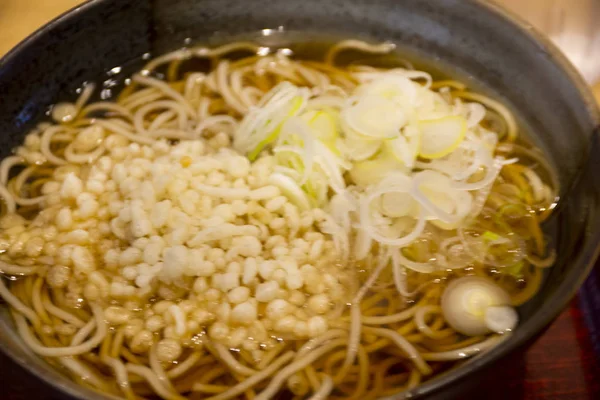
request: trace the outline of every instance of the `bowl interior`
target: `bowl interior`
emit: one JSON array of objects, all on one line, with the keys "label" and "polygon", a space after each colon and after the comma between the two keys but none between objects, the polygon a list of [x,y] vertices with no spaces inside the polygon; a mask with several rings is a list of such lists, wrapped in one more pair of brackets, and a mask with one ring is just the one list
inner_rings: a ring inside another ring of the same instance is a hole
[{"label": "bowl interior", "polygon": [[[580,284],[597,254],[598,233],[589,228],[600,222],[597,203],[598,185],[588,176],[573,184],[584,168],[595,165],[599,152],[587,157],[599,118],[593,99],[574,70],[550,44],[536,35],[527,25],[509,20],[495,7],[476,1],[452,0],[385,0],[374,2],[363,0],[295,0],[283,1],[261,0],[142,0],[138,1],[96,0],[74,10],[40,30],[0,61],[1,110],[0,121],[0,156],[4,157],[21,142],[27,130],[44,117],[49,106],[59,100],[72,97],[83,82],[109,79],[114,67],[130,65],[145,54],[157,55],[183,46],[186,40],[215,44],[250,33],[266,43],[283,40],[306,41],[322,35],[392,41],[398,45],[400,52],[429,64],[472,85],[509,105],[537,145],[546,152],[558,175],[566,205],[548,225],[559,254],[556,266],[550,270],[538,295],[520,310],[522,323],[513,337],[483,357],[476,357],[460,369],[446,373],[412,391],[411,396],[434,394],[461,380],[474,370],[487,365],[509,351],[521,346],[542,330],[561,310]],[[0,312],[0,347],[35,374],[73,396],[90,399],[106,398],[69,382],[25,348],[18,338],[5,308]]]}]

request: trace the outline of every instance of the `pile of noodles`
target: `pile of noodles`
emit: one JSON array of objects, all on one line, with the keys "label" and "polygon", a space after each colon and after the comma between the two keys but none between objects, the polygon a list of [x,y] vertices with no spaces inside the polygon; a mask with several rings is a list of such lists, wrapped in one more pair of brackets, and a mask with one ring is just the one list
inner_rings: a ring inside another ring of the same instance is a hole
[{"label": "pile of noodles", "polygon": [[[14,260],[0,253],[0,270],[7,279],[0,280],[0,295],[10,306],[19,333],[30,348],[83,385],[131,399],[156,395],[166,399],[199,398],[217,400],[240,398],[268,399],[286,390],[295,398],[350,398],[373,399],[405,391],[463,359],[489,349],[501,340],[500,335],[465,337],[447,326],[441,314],[440,299],[446,280],[463,275],[480,275],[494,280],[510,294],[516,307],[535,295],[542,278],[542,270],[552,263],[540,225],[550,214],[557,187],[552,181],[552,193],[539,193],[539,176],[553,179],[540,153],[517,142],[519,138],[514,118],[504,106],[484,96],[468,91],[460,81],[433,81],[431,88],[450,98],[481,102],[487,109],[484,123],[501,138],[497,151],[507,158],[518,157],[518,162],[504,166],[498,178],[482,201],[482,213],[459,229],[456,237],[429,226],[420,238],[393,257],[387,249],[375,247],[369,257],[357,264],[359,289],[339,320],[331,321],[328,333],[310,340],[283,340],[257,362],[242,350],[233,352],[206,347],[200,351],[187,351],[178,362],[167,365],[158,361],[154,349],[142,356],[129,350],[122,330],[110,328],[103,319],[103,310],[92,302],[74,310],[65,304],[64,294],[44,283],[48,265],[33,264],[26,259]],[[69,146],[77,133],[95,123],[138,144],[150,144],[157,138],[191,140],[224,131],[233,134],[242,117],[272,88],[283,80],[313,89],[315,101],[336,104],[337,91],[350,92],[359,82],[354,74],[378,69],[364,65],[337,66],[335,61],[339,52],[386,53],[391,47],[349,40],[331,47],[324,61],[296,60],[278,52],[260,56],[258,44],[239,42],[216,48],[194,47],[167,54],[150,61],[141,73],[134,76],[115,102],[87,103],[94,88],[87,86],[75,104],[57,106],[53,113],[64,121],[57,124],[40,124],[42,162],[19,152],[3,160],[0,166],[0,196],[4,200],[3,215],[14,213],[33,219],[43,198],[41,187],[54,168],[71,163],[81,164],[98,158],[106,151],[101,143],[88,154],[76,154]],[[449,260],[466,265],[460,269],[442,268],[430,273],[417,273],[420,267]],[[211,70],[180,72],[180,68],[191,59],[208,59]],[[489,245],[481,238],[485,232],[496,232],[518,239]],[[72,336],[57,335],[51,327],[67,322],[79,328]],[[185,129],[189,120],[196,122],[194,130]],[[248,57],[233,59],[227,57],[232,53]]]}]

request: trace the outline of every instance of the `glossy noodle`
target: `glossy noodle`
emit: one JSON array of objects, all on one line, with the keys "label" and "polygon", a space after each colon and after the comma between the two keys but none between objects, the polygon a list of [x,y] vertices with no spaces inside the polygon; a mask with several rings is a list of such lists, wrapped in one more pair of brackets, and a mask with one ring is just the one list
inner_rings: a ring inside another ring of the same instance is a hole
[{"label": "glossy noodle", "polygon": [[[10,307],[18,331],[26,345],[82,385],[125,398],[203,399],[222,400],[241,398],[373,399],[400,393],[501,342],[518,326],[517,307],[534,296],[554,258],[540,225],[551,213],[559,187],[543,155],[523,141],[513,114],[500,102],[469,90],[461,81],[435,80],[426,72],[403,67],[378,68],[368,60],[392,52],[394,45],[347,40],[331,46],[322,61],[296,58],[287,51],[267,48],[246,41],[213,48],[191,47],[155,58],[133,77],[115,101],[91,102],[96,87],[86,84],[76,102],[54,105],[51,122],[40,123],[17,150],[0,164],[0,195],[3,204],[0,225],[0,294]],[[359,54],[361,63],[339,63],[345,53]],[[201,59],[209,69],[188,67]]]}]

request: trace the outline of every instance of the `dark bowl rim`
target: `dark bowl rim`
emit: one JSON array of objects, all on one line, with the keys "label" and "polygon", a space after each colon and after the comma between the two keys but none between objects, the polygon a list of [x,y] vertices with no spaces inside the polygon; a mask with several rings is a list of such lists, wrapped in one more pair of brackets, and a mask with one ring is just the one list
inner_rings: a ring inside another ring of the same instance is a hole
[{"label": "dark bowl rim", "polygon": [[[600,230],[592,233],[580,256],[554,294],[512,337],[463,366],[452,370],[420,385],[416,388],[390,398],[407,398],[431,395],[467,378],[474,370],[483,369],[492,365],[499,360],[521,347],[541,333],[556,319],[575,295],[590,272],[600,253]],[[551,40],[519,16],[497,4],[484,0],[463,0],[471,3],[491,16],[504,20],[518,30],[522,37],[538,45],[566,75],[571,84],[573,84],[587,108],[587,113],[596,126],[600,126],[600,114],[597,103],[592,94],[590,87],[573,65]],[[86,0],[85,2],[66,11],[40,27],[16,45],[0,59],[0,70],[6,65],[17,60],[22,52],[54,28],[79,15],[114,0]],[[51,386],[75,398],[83,399],[85,395],[99,398],[116,399],[114,396],[93,391],[77,384],[53,379],[53,373],[49,375],[47,369],[37,364],[31,364],[14,349],[0,341],[0,350],[23,368]]]},{"label": "dark bowl rim", "polygon": [[[48,364],[48,368],[43,367],[42,364],[32,364],[23,356],[19,350],[7,345],[4,341],[0,341],[0,350],[22,368],[62,394],[66,394],[73,399],[82,400],[87,398],[96,400],[107,399],[119,399],[116,397],[105,393],[101,393],[85,387],[67,379],[54,379],[57,377],[64,378],[57,370],[49,374],[48,369],[53,367]],[[0,59],[0,71],[7,65],[18,60],[21,53],[25,51],[39,39],[68,20],[97,7],[102,7],[104,3],[112,0],[85,0],[84,2],[65,11],[41,26],[22,40],[5,54]]]}]

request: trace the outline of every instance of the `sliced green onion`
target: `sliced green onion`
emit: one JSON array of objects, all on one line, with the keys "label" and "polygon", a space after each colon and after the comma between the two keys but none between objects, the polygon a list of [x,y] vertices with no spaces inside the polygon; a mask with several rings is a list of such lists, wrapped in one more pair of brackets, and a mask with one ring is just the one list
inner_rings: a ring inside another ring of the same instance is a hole
[{"label": "sliced green onion", "polygon": [[495,241],[501,238],[501,236],[493,232],[489,231],[485,231],[481,236],[485,239],[489,241]]},{"label": "sliced green onion", "polygon": [[523,275],[522,271],[525,266],[525,262],[521,260],[521,261],[518,262],[505,268],[504,271],[510,275],[516,278],[521,278]]},{"label": "sliced green onion", "polygon": [[306,210],[310,209],[310,202],[306,194],[297,183],[295,180],[283,174],[277,172],[272,174],[269,178],[269,183],[278,187],[285,196],[293,203],[302,210]]},{"label": "sliced green onion", "polygon": [[[254,161],[265,147],[277,140],[280,134],[283,125],[287,119],[282,120],[274,130],[270,133],[262,140],[248,153],[248,157],[250,161]],[[291,102],[290,109],[287,116],[290,117],[296,114],[304,103],[304,99],[299,96],[293,98]],[[267,126],[270,122],[272,121],[267,121]]]}]

